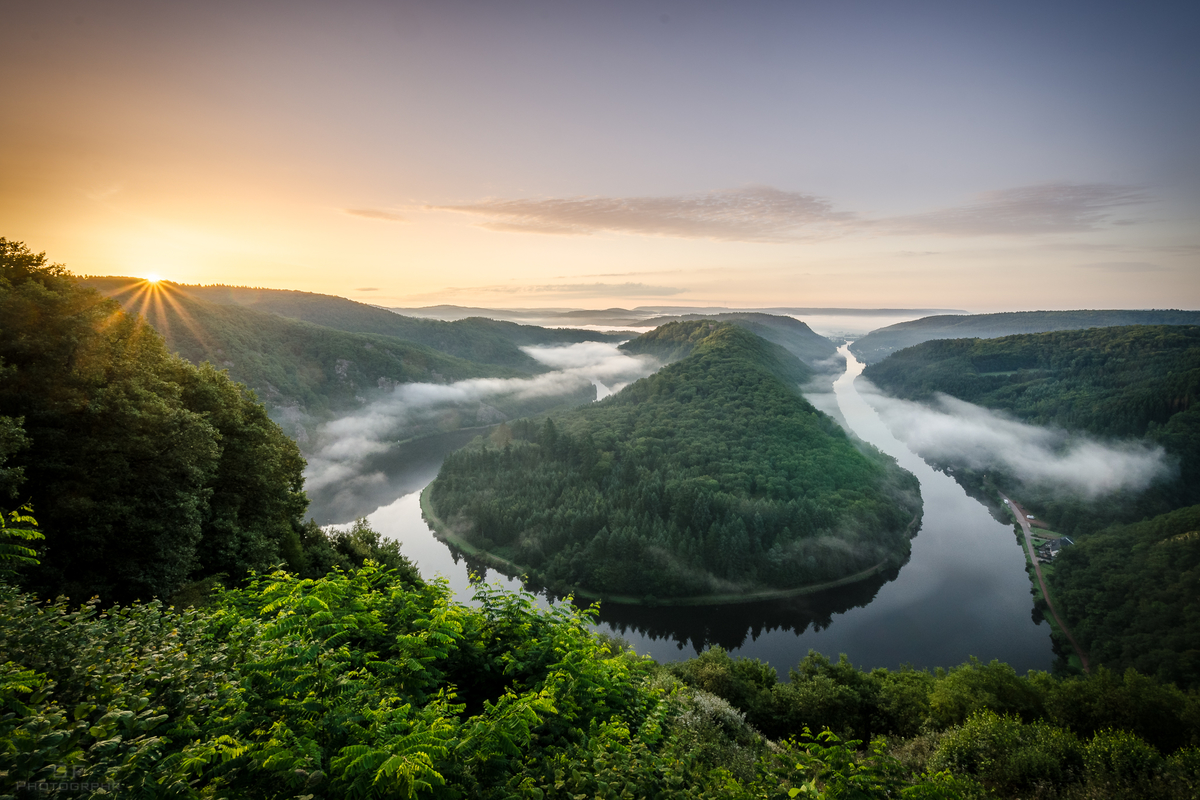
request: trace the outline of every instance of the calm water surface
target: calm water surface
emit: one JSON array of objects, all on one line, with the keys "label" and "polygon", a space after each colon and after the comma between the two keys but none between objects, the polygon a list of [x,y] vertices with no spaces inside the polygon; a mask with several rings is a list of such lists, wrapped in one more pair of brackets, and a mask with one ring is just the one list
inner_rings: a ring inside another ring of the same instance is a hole
[{"label": "calm water surface", "polygon": [[[1052,657],[1048,626],[1033,623],[1030,583],[1024,569],[1024,556],[1011,527],[995,521],[981,504],[969,497],[951,478],[932,469],[893,436],[854,385],[863,366],[843,347],[849,369],[834,385],[837,411],[853,433],[894,457],[920,480],[925,514],[908,563],[897,570],[851,586],[785,601],[691,608],[602,606],[598,629],[621,636],[641,652],[663,661],[690,658],[706,646],[719,645],[739,655],[762,659],[784,674],[812,648],[833,658],[845,652],[859,668],[894,667],[907,663],[920,667],[953,666],[971,657],[1006,661],[1019,671],[1050,668]],[[483,572],[436,539],[421,517],[418,490],[433,479],[445,455],[468,441],[476,432],[457,432],[399,446],[378,459],[388,479],[368,494],[348,496],[331,493],[314,497],[312,512],[320,522],[344,522],[365,514],[375,529],[402,542],[402,549],[426,575],[444,575],[463,599],[469,598],[468,572]],[[517,581],[487,570],[487,580],[518,588]]]}]

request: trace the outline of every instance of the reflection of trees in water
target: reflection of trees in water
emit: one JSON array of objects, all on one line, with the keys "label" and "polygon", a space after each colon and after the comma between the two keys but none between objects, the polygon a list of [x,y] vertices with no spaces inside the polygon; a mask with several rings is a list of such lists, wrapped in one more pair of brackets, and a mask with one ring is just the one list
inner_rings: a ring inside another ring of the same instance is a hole
[{"label": "reflection of trees in water", "polygon": [[778,629],[803,634],[810,626],[815,630],[823,630],[832,624],[833,616],[870,603],[883,585],[897,577],[900,568],[891,568],[871,578],[842,587],[786,599],[749,603],[706,606],[666,606],[654,607],[602,604],[599,619],[622,635],[631,630],[655,640],[664,639],[684,645],[690,643],[698,654],[709,646],[718,645],[728,650],[741,648],[749,638],[756,641],[761,635]]},{"label": "reflection of trees in water", "polygon": [[[620,636],[632,630],[653,640],[666,640],[685,646],[690,644],[698,654],[708,646],[718,645],[728,650],[736,650],[744,645],[748,638],[755,641],[762,635],[776,630],[793,631],[799,636],[811,627],[816,632],[832,625],[834,615],[841,614],[853,608],[864,607],[873,601],[881,588],[898,577],[901,567],[892,567],[870,578],[841,587],[791,598],[750,603],[696,606],[645,606],[602,603],[598,621],[612,627]],[[455,562],[463,562],[469,572],[482,577],[490,567],[485,558],[469,555],[454,545],[447,543]],[[546,587],[526,581],[526,590],[545,595],[554,602],[564,597]],[[586,607],[593,601],[578,598],[574,601],[577,606]]]}]

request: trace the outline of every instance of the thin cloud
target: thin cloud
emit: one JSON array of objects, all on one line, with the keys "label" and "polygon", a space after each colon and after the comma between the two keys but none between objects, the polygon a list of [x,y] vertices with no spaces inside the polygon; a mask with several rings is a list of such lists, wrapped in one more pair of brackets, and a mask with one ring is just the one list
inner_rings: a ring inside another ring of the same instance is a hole
[{"label": "thin cloud", "polygon": [[361,292],[371,292],[380,291],[379,287],[362,287],[354,289],[354,291]]},{"label": "thin cloud", "polygon": [[979,236],[1084,232],[1133,221],[1115,217],[1116,211],[1148,202],[1149,198],[1141,189],[1107,184],[1052,183],[986,192],[966,204],[917,214],[870,219],[850,211],[837,211],[827,198],[763,186],[679,196],[639,197],[582,197],[535,199],[498,199],[458,205],[428,206],[430,210],[452,211],[480,217],[482,227],[498,231],[582,236],[609,233],[752,242],[785,242],[861,234]]},{"label": "thin cloud", "polygon": [[487,220],[482,226],[495,230],[565,235],[590,235],[600,233],[636,234],[735,241],[770,242],[788,241],[802,236],[828,236],[854,221],[854,215],[835,211],[827,200],[811,195],[784,191],[770,187],[750,187],[741,189],[670,197],[581,197],[569,198],[493,200],[473,204],[442,206],[434,208],[482,216]]},{"label": "thin cloud", "polygon": [[343,209],[344,213],[351,215],[368,219],[392,222],[404,222],[407,220],[401,215],[390,211],[378,209]]},{"label": "thin cloud", "polygon": [[628,297],[637,298],[670,297],[686,293],[686,289],[676,287],[660,286],[632,282],[620,283],[598,283],[528,285],[508,284],[465,287],[448,287],[436,292],[410,296],[411,301],[435,298],[445,298],[453,296],[494,294],[507,296],[534,295],[541,298],[556,297],[566,297],[579,299],[590,298]]},{"label": "thin cloud", "polygon": [[1134,274],[1141,273],[1163,272],[1167,269],[1159,265],[1147,262],[1108,261],[1075,265],[1079,268],[1099,272]]},{"label": "thin cloud", "polygon": [[1115,222],[1112,217],[1115,210],[1148,202],[1148,197],[1140,189],[1106,184],[1053,183],[987,192],[968,204],[935,211],[878,220],[870,224],[884,232],[899,234],[933,234],[957,236],[1019,235],[1091,231]]}]

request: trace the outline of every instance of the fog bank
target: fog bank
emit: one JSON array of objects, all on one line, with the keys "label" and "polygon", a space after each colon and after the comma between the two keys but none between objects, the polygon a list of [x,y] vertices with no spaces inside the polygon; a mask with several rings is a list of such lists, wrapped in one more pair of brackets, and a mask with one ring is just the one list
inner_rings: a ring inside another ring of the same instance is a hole
[{"label": "fog bank", "polygon": [[1158,479],[1172,476],[1163,448],[1138,441],[1104,442],[1087,435],[1023,423],[1006,414],[994,411],[940,393],[931,406],[889,397],[864,378],[859,377],[855,387],[878,412],[893,434],[921,457],[935,461],[963,464],[975,470],[1001,469],[1030,484],[1047,484],[1088,500],[1121,490],[1142,491]]},{"label": "fog bank", "polygon": [[560,403],[601,398],[658,369],[661,364],[649,356],[626,356],[614,344],[587,342],[562,346],[522,348],[527,354],[555,370],[532,378],[479,378],[447,384],[409,383],[394,386],[386,395],[366,404],[361,410],[319,426],[305,476],[309,491],[354,491],[386,484],[387,474],[371,467],[374,457],[408,438],[460,428],[488,425],[541,410]]}]

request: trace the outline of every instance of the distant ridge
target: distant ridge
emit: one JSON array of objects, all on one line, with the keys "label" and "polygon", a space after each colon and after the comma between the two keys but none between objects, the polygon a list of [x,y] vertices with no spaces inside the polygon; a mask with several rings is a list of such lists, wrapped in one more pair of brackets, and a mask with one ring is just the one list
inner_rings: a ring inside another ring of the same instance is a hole
[{"label": "distant ridge", "polygon": [[895,324],[875,330],[851,344],[850,349],[864,363],[876,363],[896,351],[935,339],[978,338],[995,338],[1008,335],[1131,325],[1200,325],[1200,311],[1176,310],[1075,310],[1071,311],[1029,311],[968,315],[937,315]]}]

